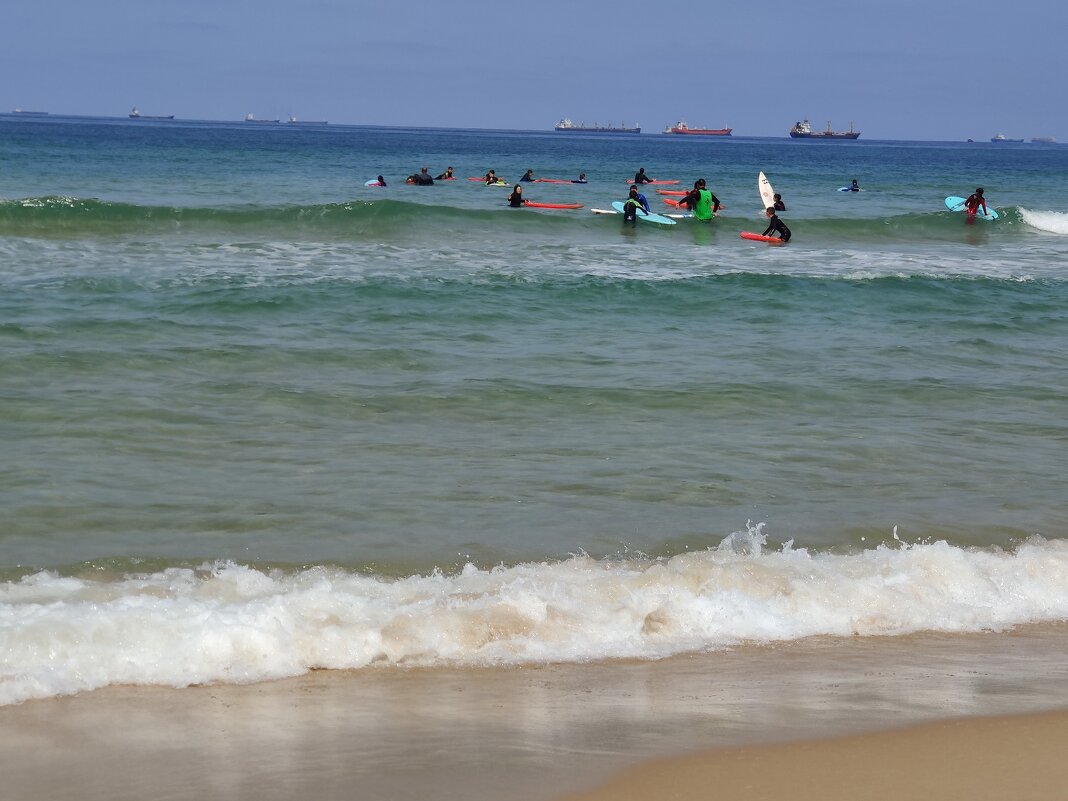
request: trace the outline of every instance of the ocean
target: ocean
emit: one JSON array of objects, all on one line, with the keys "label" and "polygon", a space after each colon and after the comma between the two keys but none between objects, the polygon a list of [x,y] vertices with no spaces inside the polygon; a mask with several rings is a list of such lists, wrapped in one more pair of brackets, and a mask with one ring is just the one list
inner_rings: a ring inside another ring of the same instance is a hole
[{"label": "ocean", "polygon": [[[766,649],[815,637],[857,641],[909,635],[1008,636],[1019,627],[1068,621],[1068,147],[1042,145],[760,139],[23,118],[0,117],[0,705],[120,685],[246,684],[316,671],[503,670],[535,665],[587,665]],[[588,213],[620,199],[639,166],[656,179],[706,180],[726,207],[716,221],[662,227]],[[532,200],[583,203],[577,212],[507,208],[507,190],[464,180],[492,169],[502,176],[589,177],[589,184],[531,183],[524,192]],[[784,248],[741,240],[739,231],[764,229],[755,177],[761,170],[783,197],[793,240]],[[1002,219],[969,225],[942,202],[981,185]],[[460,179],[420,188],[403,181],[424,165],[435,175],[452,165]],[[838,192],[856,177],[864,192]],[[363,185],[381,173],[388,187]]]}]

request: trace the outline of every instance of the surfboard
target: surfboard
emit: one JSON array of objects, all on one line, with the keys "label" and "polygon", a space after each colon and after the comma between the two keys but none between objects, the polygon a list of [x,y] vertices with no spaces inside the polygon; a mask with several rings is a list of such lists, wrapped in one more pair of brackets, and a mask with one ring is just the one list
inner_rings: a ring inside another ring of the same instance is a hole
[{"label": "surfboard", "polygon": [[384,186],[376,179],[372,179],[365,182],[365,186],[371,187],[373,186],[377,187],[380,186]]},{"label": "surfboard", "polygon": [[575,203],[547,203],[531,201],[525,201],[525,205],[532,208],[555,209],[578,209],[583,207],[583,204]]},{"label": "surfboard", "polygon": [[[676,185],[680,183],[680,180],[651,180],[643,182],[646,185]],[[633,179],[628,179],[626,183],[628,184],[632,184],[634,183]]]},{"label": "surfboard", "polygon": [[758,173],[757,185],[762,204],[762,213],[766,208],[774,206],[774,192],[772,186],[765,175],[762,171]]},{"label": "surfboard", "polygon": [[[665,216],[653,213],[644,214],[640,210],[637,215],[637,219],[645,222],[656,223],[663,225],[675,225],[676,221]],[[616,201],[611,204],[613,209],[618,213],[622,214],[624,210],[624,203],[620,201]]]},{"label": "surfboard", "polygon": [[843,187],[839,187],[837,191],[844,192],[857,191],[855,192],[863,191],[858,186],[855,190],[852,186],[847,186]]},{"label": "surfboard", "polygon": [[[965,211],[965,198],[957,196],[950,196],[945,198],[945,203],[948,209],[955,212]],[[998,219],[999,215],[994,209],[987,205],[988,214],[984,215],[980,212],[976,213],[975,217],[991,221]]]},{"label": "surfboard", "polygon": [[752,232],[744,231],[740,233],[740,237],[747,240],[763,242],[774,245],[782,245],[787,243],[777,237],[766,236]]},{"label": "surfboard", "polygon": [[655,191],[657,194],[671,196],[684,196],[690,193],[686,190],[674,190],[656,189]]}]

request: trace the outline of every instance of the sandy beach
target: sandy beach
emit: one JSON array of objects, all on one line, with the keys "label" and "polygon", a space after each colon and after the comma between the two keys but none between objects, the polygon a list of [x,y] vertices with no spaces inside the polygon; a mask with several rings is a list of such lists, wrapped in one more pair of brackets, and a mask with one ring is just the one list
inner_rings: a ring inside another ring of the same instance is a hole
[{"label": "sandy beach", "polygon": [[568,801],[725,798],[764,801],[787,799],[799,801],[1002,801],[1006,799],[1053,801],[1064,798],[1068,782],[1068,765],[1064,758],[1064,746],[1068,739],[1068,711],[1041,715],[960,719],[887,732],[747,748],[723,749],[696,756],[664,760],[631,769],[596,790],[567,797]]},{"label": "sandy beach", "polygon": [[584,798],[706,798],[711,772],[723,798],[1056,798],[1066,784],[1060,756],[1068,729],[1068,715],[1047,712],[1068,707],[1068,666],[1063,662],[1068,626],[1034,626],[1004,634],[815,640],[647,662],[614,662],[505,669],[320,671],[285,681],[179,689],[123,686],[0,708],[0,736],[5,798],[95,799],[292,799],[511,799],[541,801],[586,791]]}]

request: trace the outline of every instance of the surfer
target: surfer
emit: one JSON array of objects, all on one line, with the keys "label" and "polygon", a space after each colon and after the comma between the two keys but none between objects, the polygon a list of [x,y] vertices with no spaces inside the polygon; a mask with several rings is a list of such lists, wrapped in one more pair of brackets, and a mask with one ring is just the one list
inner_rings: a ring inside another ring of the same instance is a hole
[{"label": "surfer", "polygon": [[790,229],[776,216],[774,207],[768,207],[765,212],[769,220],[769,225],[762,235],[769,236],[774,232],[778,234],[778,236],[784,243],[789,242],[791,235]]},{"label": "surfer", "polygon": [[851,183],[850,190],[856,192],[860,191],[858,180],[854,178]]},{"label": "surfer", "polygon": [[513,191],[508,198],[509,205],[513,208],[522,207],[525,203],[522,193],[522,189],[521,185],[517,183],[514,187]]},{"label": "surfer", "polygon": [[375,183],[370,183],[367,185],[372,186],[386,187],[387,183],[382,175],[378,175]]},{"label": "surfer", "polygon": [[639,192],[637,186],[631,186],[629,190],[628,197],[624,202],[623,217],[624,222],[629,221],[636,221],[638,211],[640,210],[647,215],[651,212],[649,206],[647,199],[643,194]]},{"label": "surfer", "polygon": [[968,217],[975,217],[980,206],[982,206],[984,217],[989,215],[984,195],[984,191],[982,187],[977,187],[974,193],[966,199],[964,204]]},{"label": "surfer", "polygon": [[433,177],[428,173],[428,168],[424,166],[421,168],[420,173],[414,176],[414,184],[421,186],[426,186],[433,185],[434,181]]},{"label": "surfer", "polygon": [[774,209],[777,211],[785,211],[786,207],[779,193],[775,193],[773,196],[774,202]]},{"label": "surfer", "polygon": [[437,176],[435,180],[454,180],[453,167],[449,166],[444,173]]},{"label": "surfer", "polygon": [[693,189],[679,201],[678,206],[688,208],[693,213],[695,218],[702,220],[710,220],[715,217],[721,205],[719,200],[707,187],[706,182],[703,178],[695,181]]},{"label": "surfer", "polygon": [[519,180],[522,182],[532,182],[536,179],[534,179],[533,169],[528,169]]},{"label": "surfer", "polygon": [[635,175],[633,183],[636,184],[651,183],[655,180],[646,175],[645,168],[641,167]]},{"label": "surfer", "polygon": [[586,173],[582,172],[577,179],[574,179],[570,182],[584,184],[588,183]]},{"label": "surfer", "polygon": [[497,183],[499,179],[498,179],[494,170],[490,169],[484,177],[484,182],[488,185]]}]

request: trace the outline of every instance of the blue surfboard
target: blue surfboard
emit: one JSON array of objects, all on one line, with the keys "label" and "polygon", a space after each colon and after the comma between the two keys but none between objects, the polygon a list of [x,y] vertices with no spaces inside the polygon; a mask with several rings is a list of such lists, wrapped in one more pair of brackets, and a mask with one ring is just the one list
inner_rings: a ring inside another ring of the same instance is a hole
[{"label": "blue surfboard", "polygon": [[[965,210],[965,198],[957,196],[950,196],[945,198],[945,204],[950,211],[958,212]],[[978,212],[974,215],[978,218],[990,221],[998,219],[999,215],[995,210],[988,205],[987,209],[989,213],[985,215]]]},{"label": "blue surfboard", "polygon": [[[663,225],[675,225],[676,221],[665,216],[653,213],[643,214],[640,209],[637,215],[637,219],[647,222],[656,223]],[[624,209],[624,203],[620,201],[616,201],[611,204],[613,209],[619,213],[623,213]]]}]

